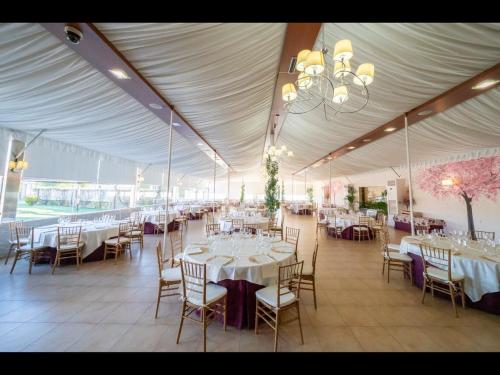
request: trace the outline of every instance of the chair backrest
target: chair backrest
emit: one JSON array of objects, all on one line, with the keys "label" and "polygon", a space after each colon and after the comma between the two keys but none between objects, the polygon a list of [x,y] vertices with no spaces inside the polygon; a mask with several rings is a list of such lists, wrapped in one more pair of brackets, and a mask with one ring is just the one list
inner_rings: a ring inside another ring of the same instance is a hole
[{"label": "chair backrest", "polygon": [[429,232],[429,226],[421,224],[415,224],[414,227],[415,232],[418,233],[420,231],[421,231],[426,234],[430,233]]},{"label": "chair backrest", "polygon": [[181,265],[182,282],[183,294],[183,299],[185,300],[189,297],[194,297],[202,300],[202,304],[205,305],[206,303],[206,264],[195,263],[193,262],[185,261],[181,259],[180,261]]},{"label": "chair backrest", "polygon": [[481,231],[477,230],[475,231],[476,237],[477,240],[482,239],[495,240],[495,232]]},{"label": "chair backrest", "polygon": [[371,217],[367,216],[359,216],[359,225],[364,225],[369,226],[371,222]]},{"label": "chair backrest", "polygon": [[318,241],[318,239],[316,239],[315,243],[315,247],[313,253],[312,259],[313,275],[315,275],[315,270],[317,255],[319,246]]},{"label": "chair backrest", "polygon": [[81,230],[82,226],[69,226],[67,227],[58,227],[57,242],[57,248],[60,249],[64,245],[65,247],[80,248]]},{"label": "chair backrest", "polygon": [[242,229],[244,225],[244,219],[232,219],[231,222],[232,229]]},{"label": "chair backrest", "polygon": [[163,265],[163,255],[161,242],[159,239],[156,244],[156,250],[158,265],[159,271],[159,275],[160,279],[162,277]]},{"label": "chair backrest", "polygon": [[17,248],[20,249],[26,242],[24,240],[29,239],[30,248],[33,248],[34,240],[34,228],[25,226],[17,226],[19,227],[14,227],[15,229],[15,241],[17,241]]},{"label": "chair backrest", "polygon": [[389,238],[389,233],[386,227],[385,229],[380,232],[380,236],[381,250],[383,252],[384,256],[390,259],[390,253],[388,248]]},{"label": "chair backrest", "polygon": [[421,255],[423,263],[424,273],[427,276],[428,275],[427,270],[429,263],[440,263],[447,262],[448,281],[452,281],[451,274],[451,265],[452,257],[451,250],[442,248],[434,247],[426,243],[422,243],[418,246],[420,246]]},{"label": "chair backrest", "polygon": [[9,233],[9,240],[13,242],[17,240],[16,235],[16,228],[21,227],[23,227],[23,222],[21,221],[16,221],[8,223]]},{"label": "chair backrest", "polygon": [[216,223],[218,224],[206,224],[206,234],[207,236],[216,234],[220,233],[220,224]]},{"label": "chair backrest", "polygon": [[123,223],[119,223],[118,243],[119,243],[121,238],[126,238],[131,239],[132,235],[132,229],[133,227],[131,223],[129,222],[125,222]]},{"label": "chair backrest", "polygon": [[257,230],[257,226],[254,224],[243,224],[242,230],[247,233],[256,234]]},{"label": "chair backrest", "polygon": [[278,285],[277,292],[277,306],[279,309],[281,302],[281,296],[291,293],[293,293],[298,300],[299,296],[300,290],[300,285],[304,261],[293,263],[288,265],[279,267]]},{"label": "chair backrest", "polygon": [[293,244],[297,247],[300,231],[300,229],[290,227],[286,227],[285,236],[285,242]]},{"label": "chair backrest", "polygon": [[170,244],[171,256],[171,261],[173,264],[173,260],[176,254],[181,253],[183,250],[183,240],[182,231],[178,230],[169,233]]}]

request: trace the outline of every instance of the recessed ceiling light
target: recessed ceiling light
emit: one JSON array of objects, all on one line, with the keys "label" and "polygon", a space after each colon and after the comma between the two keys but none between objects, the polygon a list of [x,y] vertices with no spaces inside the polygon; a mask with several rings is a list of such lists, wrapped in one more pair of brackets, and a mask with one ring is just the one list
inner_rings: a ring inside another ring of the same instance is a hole
[{"label": "recessed ceiling light", "polygon": [[203,143],[199,142],[196,144],[199,146],[203,146]]},{"label": "recessed ceiling light", "polygon": [[176,122],[174,122],[171,124],[175,127],[179,127],[182,125]]},{"label": "recessed ceiling light", "polygon": [[416,113],[418,114],[417,115],[421,116],[425,116],[430,114],[434,112],[433,111],[429,109]]},{"label": "recessed ceiling light", "polygon": [[393,127],[389,127],[383,130],[386,132],[391,132],[397,129]]},{"label": "recessed ceiling light", "polygon": [[369,142],[372,140],[370,139],[363,139],[363,142]]},{"label": "recessed ceiling light", "polygon": [[117,79],[130,79],[130,78],[125,71],[122,70],[117,68],[112,68],[114,69],[110,69],[109,72],[114,75]]},{"label": "recessed ceiling light", "polygon": [[161,105],[154,103],[150,103],[149,106],[154,109],[161,109],[162,107]]},{"label": "recessed ceiling light", "polygon": [[354,146],[350,146],[347,148],[351,150],[357,148]]},{"label": "recessed ceiling light", "polygon": [[485,89],[494,85],[500,82],[500,80],[487,79],[483,81],[482,81],[474,86],[471,88],[475,90]]},{"label": "recessed ceiling light", "polygon": [[328,160],[332,160],[332,156],[328,156],[327,160],[328,158]]}]

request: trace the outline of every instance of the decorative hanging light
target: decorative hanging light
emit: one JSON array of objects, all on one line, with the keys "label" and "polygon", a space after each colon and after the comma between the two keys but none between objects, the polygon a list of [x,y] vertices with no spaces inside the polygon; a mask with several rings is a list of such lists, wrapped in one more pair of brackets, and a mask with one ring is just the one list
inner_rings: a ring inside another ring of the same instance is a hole
[{"label": "decorative hanging light", "polygon": [[367,87],[374,81],[374,65],[370,63],[364,63],[358,66],[355,74],[350,62],[353,55],[352,42],[346,38],[335,43],[332,56],[328,54],[328,50],[324,44],[321,50],[301,50],[297,57],[296,69],[299,73],[297,81],[282,86],[282,94],[286,110],[292,114],[303,114],[322,106],[326,120],[328,120],[328,113],[330,109],[337,113],[354,113],[363,109],[369,101],[369,93]]},{"label": "decorative hanging light", "polygon": [[29,164],[27,161],[21,160],[16,160],[18,159],[9,161],[8,168],[13,172],[19,172],[28,168]]},{"label": "decorative hanging light", "polygon": [[298,53],[296,65],[296,70],[300,72],[303,72],[305,68],[305,63],[308,55],[311,51],[306,49],[304,50],[303,50]]},{"label": "decorative hanging light", "polygon": [[293,83],[287,83],[289,84],[285,84],[282,88],[282,97],[285,102],[291,102],[297,98],[297,93],[295,87]]},{"label": "decorative hanging light", "polygon": [[320,74],[324,71],[325,67],[324,55],[323,55],[322,51],[311,51],[307,56],[307,58],[305,64],[305,73],[306,73],[311,76],[316,76]]}]

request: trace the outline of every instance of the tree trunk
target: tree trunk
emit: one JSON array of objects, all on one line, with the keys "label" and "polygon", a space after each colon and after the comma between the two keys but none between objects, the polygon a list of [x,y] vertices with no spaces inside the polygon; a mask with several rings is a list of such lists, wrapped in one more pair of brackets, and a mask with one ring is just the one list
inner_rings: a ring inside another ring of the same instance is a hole
[{"label": "tree trunk", "polygon": [[470,198],[465,194],[462,195],[465,201],[467,210],[468,230],[470,234],[472,240],[477,240],[476,237],[474,223],[472,209],[471,202],[471,198]]}]

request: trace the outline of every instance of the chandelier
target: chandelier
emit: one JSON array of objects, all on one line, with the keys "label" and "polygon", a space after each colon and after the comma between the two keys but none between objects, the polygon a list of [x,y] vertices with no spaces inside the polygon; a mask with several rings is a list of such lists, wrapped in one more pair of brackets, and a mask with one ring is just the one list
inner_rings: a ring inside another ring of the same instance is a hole
[{"label": "chandelier", "polygon": [[292,157],[294,156],[293,151],[287,149],[286,145],[282,145],[281,148],[276,148],[274,145],[269,147],[267,152],[263,155],[266,160],[268,157],[274,162],[280,162],[286,158],[287,157]]},{"label": "chandelier", "polygon": [[28,168],[28,162],[23,160],[19,160],[15,159],[10,161],[8,167],[10,171],[15,172],[19,172]]},{"label": "chandelier", "polygon": [[354,74],[350,62],[353,55],[351,40],[339,40],[335,45],[333,56],[330,55],[325,47],[318,51],[302,50],[297,57],[295,68],[299,73],[297,80],[293,83],[287,83],[282,86],[282,96],[287,112],[294,114],[304,114],[322,106],[326,120],[328,120],[328,108],[336,113],[354,113],[360,111],[367,105],[369,98],[368,86],[374,81],[374,65],[370,63],[360,64]]}]

